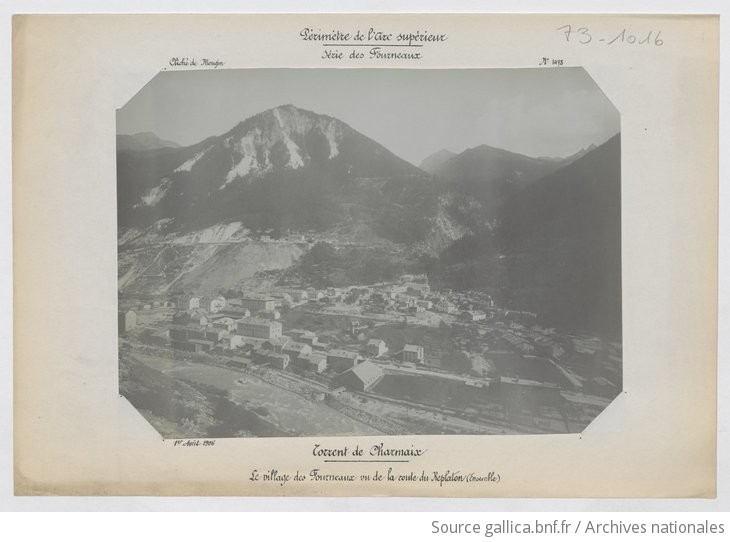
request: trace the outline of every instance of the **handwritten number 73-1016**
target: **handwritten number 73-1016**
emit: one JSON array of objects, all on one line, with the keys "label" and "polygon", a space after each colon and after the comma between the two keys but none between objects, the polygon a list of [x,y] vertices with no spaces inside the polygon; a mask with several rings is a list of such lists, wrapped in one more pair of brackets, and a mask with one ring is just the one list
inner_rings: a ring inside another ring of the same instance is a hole
[{"label": "handwritten number 73-1016", "polygon": [[657,31],[651,30],[647,32],[635,33],[624,28],[616,34],[612,34],[607,37],[596,37],[592,35],[588,27],[574,27],[571,25],[565,25],[556,29],[556,31],[563,33],[567,42],[578,43],[582,45],[586,45],[590,43],[601,43],[607,45],[616,45],[620,44],[635,45],[643,45],[661,47],[664,43],[661,37],[661,30]]}]

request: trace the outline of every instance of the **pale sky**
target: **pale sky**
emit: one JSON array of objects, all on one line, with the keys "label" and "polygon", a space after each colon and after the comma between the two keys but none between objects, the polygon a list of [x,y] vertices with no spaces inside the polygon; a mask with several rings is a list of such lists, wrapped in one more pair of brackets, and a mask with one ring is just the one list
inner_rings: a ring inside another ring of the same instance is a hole
[{"label": "pale sky", "polygon": [[151,131],[161,138],[183,145],[194,144],[210,136],[223,134],[241,121],[265,110],[287,103],[339,119],[417,166],[427,155],[444,148],[457,152],[484,144],[532,156],[567,156],[591,144],[600,144],[620,131],[619,113],[582,68],[527,68],[523,69],[441,70],[387,69],[227,69],[161,72],[117,112],[117,133],[124,134]]}]

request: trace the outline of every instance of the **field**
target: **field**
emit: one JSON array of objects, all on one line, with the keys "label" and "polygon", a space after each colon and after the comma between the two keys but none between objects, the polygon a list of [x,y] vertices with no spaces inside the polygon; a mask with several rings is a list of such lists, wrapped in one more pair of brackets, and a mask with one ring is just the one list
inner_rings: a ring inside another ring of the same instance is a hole
[{"label": "field", "polygon": [[479,388],[471,388],[459,382],[416,375],[388,374],[383,379],[372,391],[377,394],[420,404],[464,410],[481,400],[485,400],[490,391]]},{"label": "field", "polygon": [[525,357],[509,352],[494,352],[489,354],[489,359],[495,364],[498,376],[515,377],[542,382],[549,382],[567,386],[568,383],[565,377],[551,364],[546,359],[538,357]]}]

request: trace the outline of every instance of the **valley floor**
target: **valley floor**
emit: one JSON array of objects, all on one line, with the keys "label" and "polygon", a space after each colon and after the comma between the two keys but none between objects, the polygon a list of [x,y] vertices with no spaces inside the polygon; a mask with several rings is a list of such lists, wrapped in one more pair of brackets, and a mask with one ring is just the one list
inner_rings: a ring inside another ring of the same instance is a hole
[{"label": "valley floor", "polygon": [[[561,335],[552,330],[494,321],[467,322],[455,314],[425,311],[409,317],[342,300],[335,303],[308,302],[284,311],[280,319],[285,333],[299,328],[315,332],[326,347],[362,353],[368,339],[383,340],[390,350],[381,356],[364,356],[383,373],[374,385],[359,390],[341,386],[334,372],[318,374],[254,363],[251,350],[213,348],[210,352],[189,353],[170,347],[168,332],[175,309],[151,306],[137,310],[137,326],[120,337],[120,391],[165,438],[200,437],[334,436],[392,434],[517,434],[581,432],[610,402],[619,388],[598,374],[620,374],[620,360],[594,360],[601,352],[583,355],[579,350],[601,342],[591,337]],[[426,351],[421,363],[404,362],[401,354],[406,344],[421,344]],[[560,350],[568,343],[574,346],[569,356]],[[600,390],[596,383],[607,384]]]}]

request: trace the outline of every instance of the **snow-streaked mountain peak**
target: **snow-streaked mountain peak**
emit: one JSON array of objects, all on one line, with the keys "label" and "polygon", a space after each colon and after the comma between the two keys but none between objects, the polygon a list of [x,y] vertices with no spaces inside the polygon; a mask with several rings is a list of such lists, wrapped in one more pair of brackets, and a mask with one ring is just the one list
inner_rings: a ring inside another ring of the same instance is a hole
[{"label": "snow-streaked mountain peak", "polygon": [[333,118],[300,109],[290,104],[286,104],[272,108],[242,122],[225,136],[225,145],[232,150],[231,167],[219,189],[225,188],[238,180],[250,180],[268,173],[277,167],[294,170],[308,166],[314,158],[309,151],[313,138],[319,137],[326,141],[329,151],[324,159],[332,159],[338,156],[345,125]]}]

